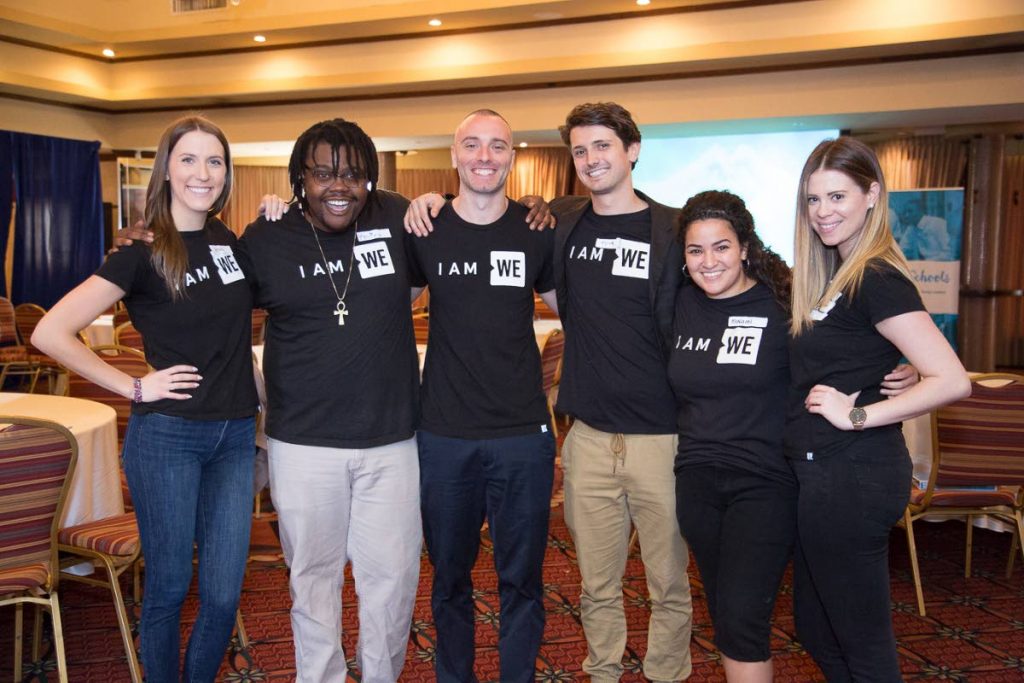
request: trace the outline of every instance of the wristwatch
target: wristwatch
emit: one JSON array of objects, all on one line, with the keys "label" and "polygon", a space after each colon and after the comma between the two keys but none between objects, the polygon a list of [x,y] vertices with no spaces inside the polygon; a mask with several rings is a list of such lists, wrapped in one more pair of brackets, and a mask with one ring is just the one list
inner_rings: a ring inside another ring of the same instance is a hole
[{"label": "wristwatch", "polygon": [[867,413],[863,407],[853,407],[849,413],[849,418],[855,431],[859,431],[863,430],[867,419]]}]

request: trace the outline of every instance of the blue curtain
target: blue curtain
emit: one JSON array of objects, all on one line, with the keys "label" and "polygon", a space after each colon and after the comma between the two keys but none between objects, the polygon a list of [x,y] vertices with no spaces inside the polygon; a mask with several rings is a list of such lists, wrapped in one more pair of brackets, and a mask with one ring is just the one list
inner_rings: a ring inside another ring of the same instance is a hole
[{"label": "blue curtain", "polygon": [[12,152],[12,140],[11,133],[4,131],[0,131],[0,296],[7,297],[6,274],[6,248],[8,243],[12,201],[13,197]]},{"label": "blue curtain", "polygon": [[99,165],[99,143],[18,133],[11,133],[12,159],[16,202],[15,237],[11,299],[15,303],[32,302],[48,308],[97,269],[103,259],[103,215]]}]

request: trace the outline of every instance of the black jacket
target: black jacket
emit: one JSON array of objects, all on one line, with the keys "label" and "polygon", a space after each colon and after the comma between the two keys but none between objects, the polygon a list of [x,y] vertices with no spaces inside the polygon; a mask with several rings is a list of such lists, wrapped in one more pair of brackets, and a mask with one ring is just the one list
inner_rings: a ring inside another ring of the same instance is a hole
[{"label": "black jacket", "polygon": [[[652,312],[660,333],[661,347],[667,360],[671,344],[675,294],[682,281],[682,249],[677,237],[677,218],[680,210],[656,202],[641,192],[634,190],[637,195],[650,206],[652,223],[649,289]],[[568,302],[565,268],[566,245],[572,232],[582,216],[591,206],[590,196],[565,196],[552,201],[550,206],[557,219],[554,247],[554,271],[559,314],[564,326],[567,319],[566,313]]]}]

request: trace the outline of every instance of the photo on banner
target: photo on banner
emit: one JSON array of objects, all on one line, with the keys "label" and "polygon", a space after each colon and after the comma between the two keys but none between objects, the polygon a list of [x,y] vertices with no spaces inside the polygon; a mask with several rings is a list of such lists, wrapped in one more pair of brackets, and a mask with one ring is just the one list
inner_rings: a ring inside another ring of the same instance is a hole
[{"label": "photo on banner", "polygon": [[914,279],[920,291],[925,305],[937,325],[954,349],[957,348],[957,327],[960,281],[961,252],[964,218],[964,188],[944,188],[894,191],[889,192],[890,221],[893,235],[909,262]]}]

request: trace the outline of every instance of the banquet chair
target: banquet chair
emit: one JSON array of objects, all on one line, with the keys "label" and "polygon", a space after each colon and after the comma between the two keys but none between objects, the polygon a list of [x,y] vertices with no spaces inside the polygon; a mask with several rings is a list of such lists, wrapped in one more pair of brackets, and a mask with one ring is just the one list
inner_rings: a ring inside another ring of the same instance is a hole
[{"label": "banquet chair", "polygon": [[[131,412],[131,399],[108,390],[73,372],[68,369],[68,393],[69,397],[92,400],[109,406],[115,410],[118,440],[117,444],[118,452],[121,452]],[[104,345],[91,348],[102,360],[133,377],[142,377],[152,371],[141,351],[129,347],[114,345]],[[132,508],[131,497],[126,480],[122,471],[122,495],[127,509]]]},{"label": "banquet chair", "polygon": [[118,578],[129,569],[133,570],[133,596],[137,605],[140,597],[139,565],[141,545],[136,519],[133,512],[122,514],[61,529],[58,536],[58,547],[63,556],[62,569],[88,561],[99,564],[104,570],[102,578],[63,572],[64,579],[95,586],[107,588],[111,593],[128,664],[132,683],[141,683],[142,675],[134,644],[134,637]]},{"label": "banquet chair", "polygon": [[115,304],[112,321],[113,327],[115,329],[120,325],[130,321],[130,318],[126,308],[122,305],[118,306]]},{"label": "banquet chair", "polygon": [[265,338],[265,334],[266,320],[268,315],[266,310],[255,308],[252,311],[252,346],[264,344]]},{"label": "banquet chair", "polygon": [[548,411],[552,421],[553,434],[557,439],[558,433],[557,420],[554,410],[557,386],[559,385],[561,372],[564,347],[564,333],[558,328],[548,333],[544,339],[541,349],[542,387],[546,397]]},{"label": "banquet chair", "polygon": [[[68,395],[72,397],[93,400],[108,405],[114,409],[117,415],[118,450],[121,450],[131,410],[131,400],[97,385],[76,373],[69,371],[68,386]],[[142,377],[152,371],[142,352],[125,346],[113,345],[104,345],[91,348],[103,361],[134,377]]]},{"label": "banquet chair", "polygon": [[428,343],[429,329],[429,316],[426,314],[417,314],[413,316],[413,322],[415,341],[417,345],[424,345]]},{"label": "banquet chair", "polygon": [[[58,363],[31,343],[31,337],[38,323],[46,313],[45,308],[33,303],[22,303],[14,308],[16,329],[22,343],[28,350],[29,361],[38,364],[39,368],[38,378],[46,377],[48,393],[55,394],[57,385],[57,379],[61,371]],[[34,385],[29,393],[35,389]]]},{"label": "banquet chair", "polygon": [[36,605],[36,625],[32,651],[34,660],[39,657],[39,607],[47,607],[51,615],[58,680],[67,683],[68,678],[58,593],[59,576],[57,532],[77,459],[78,447],[74,436],[64,427],[52,422],[18,417],[0,416],[0,424],[8,425],[0,433],[0,514],[5,523],[0,526],[0,606],[15,605],[13,674],[15,681],[22,681],[23,610],[25,602]]},{"label": "banquet chair", "polygon": [[545,302],[541,299],[539,295],[535,295],[534,299],[535,319],[542,320],[559,320],[559,315],[549,308]]},{"label": "banquet chair", "polygon": [[118,326],[114,330],[114,344],[131,348],[143,353],[144,354],[143,338],[141,334],[135,327],[133,323],[129,321]]},{"label": "banquet chair", "polygon": [[1024,553],[1024,389],[1024,376],[995,373],[981,375],[972,379],[972,392],[969,397],[940,408],[931,415],[933,436],[931,470],[925,489],[913,488],[902,522],[906,530],[919,613],[926,614],[912,522],[924,516],[966,517],[965,577],[970,578],[973,518],[979,515],[992,515],[1015,526],[1007,577],[1012,569],[1013,554],[1019,545]]},{"label": "banquet chair", "polygon": [[15,310],[10,300],[5,297],[0,297],[0,391],[5,386],[8,378],[15,377],[26,377],[29,383],[28,393],[33,393],[40,374],[40,365],[30,358],[29,348],[22,343],[18,335]]}]

